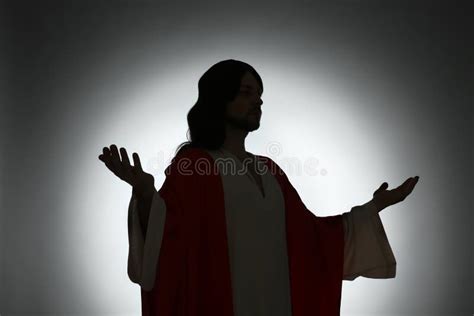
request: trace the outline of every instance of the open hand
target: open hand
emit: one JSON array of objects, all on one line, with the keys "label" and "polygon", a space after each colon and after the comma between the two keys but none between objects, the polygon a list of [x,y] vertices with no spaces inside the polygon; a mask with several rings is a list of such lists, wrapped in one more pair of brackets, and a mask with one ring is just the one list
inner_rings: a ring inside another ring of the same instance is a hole
[{"label": "open hand", "polygon": [[112,144],[110,148],[106,147],[103,148],[103,153],[97,157],[106,164],[106,166],[118,177],[132,186],[137,194],[141,195],[154,191],[154,178],[151,174],[145,173],[142,169],[141,163],[137,153],[133,153],[134,166],[131,166],[126,149],[122,147],[120,149],[121,159],[116,145]]},{"label": "open hand", "polygon": [[373,195],[373,199],[376,205],[379,212],[386,207],[397,203],[404,200],[407,196],[411,193],[419,179],[419,176],[413,177],[408,178],[405,182],[396,188],[391,190],[385,190],[389,187],[386,181],[375,191]]}]

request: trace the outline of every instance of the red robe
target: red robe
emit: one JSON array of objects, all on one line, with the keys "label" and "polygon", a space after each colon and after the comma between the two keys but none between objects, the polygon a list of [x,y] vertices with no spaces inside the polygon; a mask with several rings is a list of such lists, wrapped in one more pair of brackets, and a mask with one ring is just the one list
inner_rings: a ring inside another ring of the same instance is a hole
[{"label": "red robe", "polygon": [[[166,204],[166,218],[154,286],[151,291],[141,290],[142,316],[233,316],[233,307],[230,266],[228,254],[224,194],[220,174],[213,172],[213,159],[205,150],[195,149],[188,149],[178,155],[166,170],[166,180],[158,192]],[[258,160],[263,160],[280,185],[285,200],[286,236],[288,251],[292,316],[333,316],[340,315],[340,309],[343,274],[344,246],[344,232],[342,215],[318,217],[308,210],[280,167],[268,157],[257,156]]]}]

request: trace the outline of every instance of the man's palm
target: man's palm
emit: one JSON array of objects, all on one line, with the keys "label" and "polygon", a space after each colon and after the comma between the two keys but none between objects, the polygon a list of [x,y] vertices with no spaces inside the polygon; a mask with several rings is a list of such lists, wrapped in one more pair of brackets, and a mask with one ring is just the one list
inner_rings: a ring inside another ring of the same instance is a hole
[{"label": "man's palm", "polygon": [[154,189],[154,178],[151,174],[145,173],[142,169],[141,163],[137,153],[133,153],[134,166],[131,166],[126,149],[122,147],[120,150],[121,158],[116,145],[110,145],[110,150],[107,146],[103,148],[103,153],[97,157],[106,164],[106,166],[118,177],[129,184],[140,194]]},{"label": "man's palm", "polygon": [[383,209],[388,206],[392,205],[404,200],[413,190],[415,186],[419,179],[417,175],[416,177],[412,177],[408,178],[405,182],[396,188],[391,190],[385,190],[388,188],[388,184],[385,182],[374,192],[373,197],[375,202],[378,207],[379,211]]}]

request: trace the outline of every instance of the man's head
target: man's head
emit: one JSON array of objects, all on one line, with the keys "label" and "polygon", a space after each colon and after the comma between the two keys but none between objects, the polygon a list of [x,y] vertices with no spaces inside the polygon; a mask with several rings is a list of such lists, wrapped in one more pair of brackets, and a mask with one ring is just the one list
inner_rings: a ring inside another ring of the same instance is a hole
[{"label": "man's head", "polygon": [[242,130],[250,132],[259,128],[260,122],[263,87],[262,79],[252,66],[239,60],[230,59],[219,62],[211,66],[200,78],[198,84],[199,95],[197,101],[188,113],[187,118],[189,129],[188,141],[180,144],[176,151],[176,155],[183,149],[189,147],[198,147],[210,149],[217,149],[223,144],[226,137],[226,132],[229,128]]},{"label": "man's head", "polygon": [[225,116],[226,122],[230,127],[244,130],[250,132],[259,128],[261,115],[262,113],[261,106],[263,102],[261,98],[263,91],[255,76],[250,72],[246,72],[242,78],[238,93],[237,94],[234,99],[227,104]]}]

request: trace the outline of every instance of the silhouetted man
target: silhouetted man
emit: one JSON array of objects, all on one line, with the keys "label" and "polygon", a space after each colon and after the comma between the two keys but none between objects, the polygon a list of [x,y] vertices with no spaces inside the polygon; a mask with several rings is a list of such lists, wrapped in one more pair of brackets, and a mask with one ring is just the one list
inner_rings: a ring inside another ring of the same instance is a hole
[{"label": "silhouetted man", "polygon": [[257,72],[248,64],[234,60],[226,60],[213,65],[199,80],[199,98],[187,115],[191,140],[181,145],[171,164],[166,169],[166,180],[158,192],[155,188],[153,175],[143,172],[138,154],[133,154],[134,166],[130,164],[126,149],[120,148],[120,156],[116,146],[105,147],[99,157],[114,174],[131,185],[133,190],[129,206],[129,250],[128,273],[131,280],[141,286],[143,315],[168,316],[172,315],[227,316],[280,316],[339,315],[341,298],[342,280],[353,280],[359,276],[371,278],[394,278],[396,271],[396,262],[378,214],[381,210],[406,198],[417,183],[418,177],[408,179],[396,189],[388,190],[386,181],[375,191],[372,200],[340,215],[324,217],[315,216],[303,203],[283,170],[268,157],[253,154],[245,150],[245,136],[259,128],[262,109],[263,82]]}]

